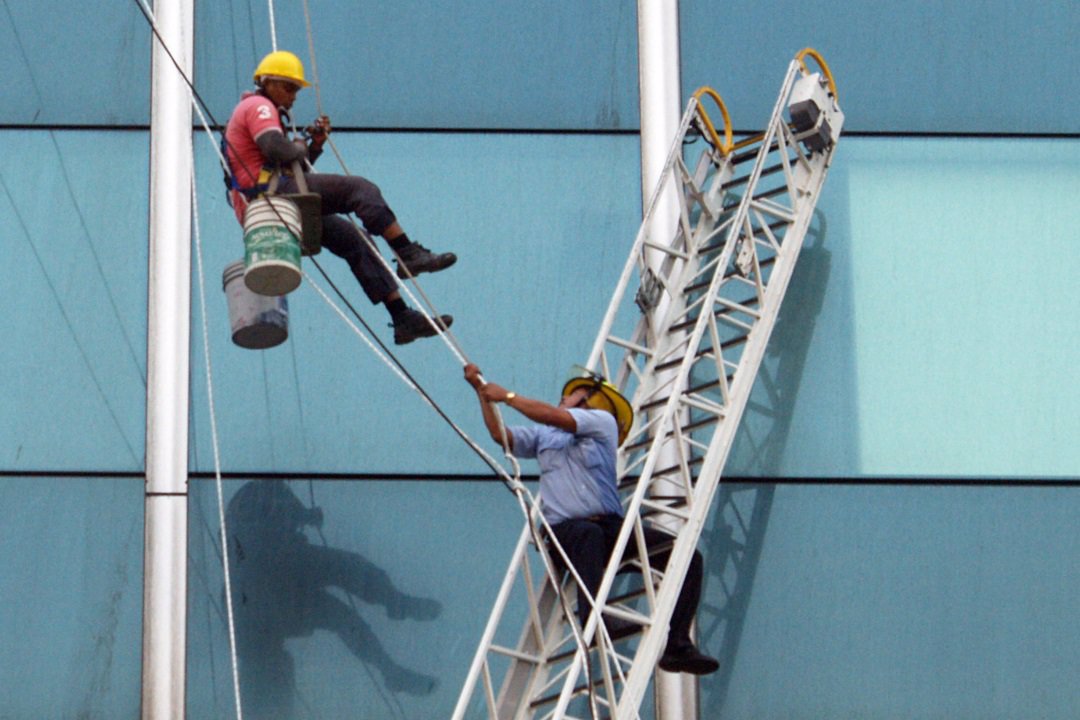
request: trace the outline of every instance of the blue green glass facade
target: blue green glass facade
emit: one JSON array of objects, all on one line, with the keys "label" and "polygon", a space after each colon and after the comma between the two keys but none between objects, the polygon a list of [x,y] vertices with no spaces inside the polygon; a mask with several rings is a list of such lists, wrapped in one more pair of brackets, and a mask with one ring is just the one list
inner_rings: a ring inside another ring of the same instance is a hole
[{"label": "blue green glass facade", "polygon": [[[1080,590],[1076,521],[1080,476],[1080,251],[1080,121],[1076,116],[1079,9],[1063,2],[1018,10],[1003,0],[961,5],[923,2],[903,10],[848,2],[716,4],[681,2],[683,95],[706,83],[723,95],[739,132],[763,127],[788,61],[803,46],[817,47],[837,78],[846,129],[785,303],[701,549],[708,569],[699,635],[723,669],[700,684],[702,718],[1075,717],[1080,634],[1069,602]],[[5,4],[0,19],[6,92],[0,111],[0,215],[6,308],[0,316],[0,508],[4,555],[0,563],[0,718],[135,717],[140,701],[150,35],[136,4],[81,8],[52,1]],[[460,256],[455,268],[423,281],[437,307],[454,315],[456,339],[488,376],[528,396],[555,396],[571,365],[585,360],[640,217],[635,8],[613,0],[572,7],[550,1],[461,7],[412,0],[390,4],[311,4],[321,93],[349,170],[377,181],[413,239]],[[395,376],[306,284],[290,297],[290,340],[258,353],[231,345],[220,272],[242,253],[241,232],[224,198],[214,147],[199,130],[194,135],[209,344],[226,503],[252,478],[283,481],[301,506],[322,508],[323,525],[262,539],[273,569],[243,578],[286,599],[242,611],[267,643],[244,646],[255,717],[447,718],[452,709],[522,521],[515,501],[451,428]],[[232,690],[198,280],[192,304],[187,712],[191,718],[231,716]],[[217,121],[224,121],[270,41],[266,7],[230,2],[196,4],[195,83]],[[437,341],[402,347],[398,356],[449,416],[493,453],[457,360]],[[368,305],[342,261],[324,253],[318,260],[381,338],[390,338],[384,310]],[[356,577],[287,570],[305,554],[336,557],[373,588],[367,595],[342,592]],[[278,42],[308,59],[301,4],[277,7]],[[379,592],[416,598],[416,612],[392,617]],[[315,114],[315,94],[307,91],[294,113],[300,122]]]}]

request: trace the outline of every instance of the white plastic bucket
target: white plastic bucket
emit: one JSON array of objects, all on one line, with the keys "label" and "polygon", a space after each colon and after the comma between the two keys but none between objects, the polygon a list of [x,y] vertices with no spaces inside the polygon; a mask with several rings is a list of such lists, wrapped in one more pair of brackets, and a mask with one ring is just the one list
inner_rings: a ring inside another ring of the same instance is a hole
[{"label": "white plastic bucket", "polygon": [[281,344],[288,337],[288,312],[287,299],[283,296],[269,296],[257,294],[251,291],[242,280],[245,276],[245,263],[241,260],[228,264],[223,273],[223,287],[227,298],[233,342],[238,346],[249,349],[266,349]]},{"label": "white plastic bucket", "polygon": [[245,210],[244,219],[245,270],[244,279],[246,286],[252,291],[261,295],[274,296],[284,295],[293,290],[300,284],[300,240],[302,227],[300,213],[297,205],[286,198],[278,196],[262,196],[252,201]]}]

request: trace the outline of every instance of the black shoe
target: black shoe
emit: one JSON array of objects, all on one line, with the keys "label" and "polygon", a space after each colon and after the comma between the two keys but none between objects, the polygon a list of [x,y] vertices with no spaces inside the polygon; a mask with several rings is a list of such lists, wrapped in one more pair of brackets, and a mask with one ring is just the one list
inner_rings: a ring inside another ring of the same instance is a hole
[{"label": "black shoe", "polygon": [[411,272],[412,276],[427,272],[436,272],[449,267],[455,263],[457,259],[455,253],[446,253],[436,254],[431,252],[423,246],[415,243],[411,243],[397,253],[398,257],[397,276],[401,279],[407,279]]},{"label": "black shoe", "polygon": [[[439,332],[419,310],[409,308],[396,317],[393,322],[395,344],[400,345],[407,344],[418,338],[435,336]],[[449,328],[453,321],[452,315],[443,315],[439,318],[434,320],[442,325],[441,330]]]},{"label": "black shoe", "polygon": [[702,653],[692,645],[685,645],[676,648],[668,647],[659,661],[659,668],[668,672],[681,672],[696,675],[704,675],[716,672],[719,668],[719,661]]}]

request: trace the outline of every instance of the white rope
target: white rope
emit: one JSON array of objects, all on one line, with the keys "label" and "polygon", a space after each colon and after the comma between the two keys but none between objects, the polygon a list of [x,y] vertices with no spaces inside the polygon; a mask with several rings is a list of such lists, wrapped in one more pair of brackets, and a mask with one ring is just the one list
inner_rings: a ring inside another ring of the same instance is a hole
[{"label": "white rope", "polygon": [[197,197],[196,174],[192,163],[191,175],[192,191],[192,210],[200,300],[204,357],[208,402],[215,473],[225,591],[226,609],[235,706],[237,720],[243,720],[239,678],[234,615],[232,600],[230,564],[228,557],[228,539],[224,507],[219,441],[218,437],[210,352],[209,334],[201,237]]},{"label": "white rope", "polygon": [[[212,366],[209,350],[209,335],[202,250],[200,219],[198,207],[195,165],[191,163],[191,192],[193,225],[200,298],[204,356],[207,379],[207,390],[217,491],[222,558],[226,600],[226,610],[235,707],[237,720],[242,720],[242,710],[231,586],[231,577],[228,556],[228,542],[224,508],[220,455],[212,377]],[[208,123],[196,99],[194,89],[188,80],[189,96],[203,126],[211,140],[212,146],[217,147]],[[156,16],[144,0],[137,1],[159,41],[165,46],[157,25]]]},{"label": "white rope", "polygon": [[[518,498],[538,551],[543,559],[544,569],[560,601],[578,645],[578,651],[584,654],[587,663],[590,651],[585,646],[583,628],[579,628],[569,611],[555,572],[540,545],[541,539],[531,516],[538,516],[542,525],[579,588],[579,599],[589,603],[593,615],[597,615],[596,602],[565,552],[540,509],[539,500],[526,489],[521,480],[521,466],[511,450],[507,430],[498,408],[494,408],[498,421],[504,455],[514,467],[513,478],[479,446],[453,422],[449,421],[473,449],[496,467]],[[368,233],[350,216],[354,228],[362,237],[374,254],[395,280],[398,286],[413,303],[428,322],[439,328],[442,324],[432,322],[432,315],[440,316],[414,275],[406,267],[405,272],[416,287],[424,302],[420,303],[407,285],[399,279]],[[408,380],[400,370],[393,366],[368,337],[364,335],[324,292],[320,287],[312,282],[309,274],[304,274],[323,298],[383,362],[392,368],[401,379],[422,397],[429,406],[434,407],[430,400],[420,392],[414,383]],[[311,16],[307,0],[303,0],[303,16],[307,30],[308,46],[312,72],[311,81],[315,91],[316,112],[323,116],[322,95],[318,69],[316,65],[314,39],[311,27]],[[437,333],[462,366],[469,362],[449,328],[443,328]],[[351,175],[349,168],[331,137],[327,136],[326,140],[346,175]],[[597,626],[610,643],[606,625],[599,621]],[[405,267],[400,258],[396,258],[401,267]],[[309,171],[314,172],[314,168],[308,163]],[[591,704],[595,702],[590,690]],[[424,305],[431,310],[430,314]],[[620,668],[619,675],[623,676]]]},{"label": "white rope", "polygon": [[268,11],[272,49],[275,53],[278,50],[276,28],[275,21],[274,4],[273,0],[268,0]]},{"label": "white rope", "polygon": [[[423,302],[411,291],[405,282],[399,279],[389,263],[378,249],[368,233],[357,223],[356,218],[350,215],[351,222],[394,279],[398,286],[429,322],[440,315],[434,305],[424,292],[416,278],[405,268],[408,276],[413,282]],[[321,97],[321,85],[319,81],[310,12],[307,0],[303,0],[303,7],[309,52],[312,69],[312,85],[316,94],[317,113],[321,116],[325,114],[323,109]],[[469,362],[456,339],[448,328],[442,328],[440,323],[433,323],[435,328],[440,328],[438,335],[462,366]],[[347,177],[352,175],[341,154],[334,143],[332,137],[328,135],[326,140]],[[405,267],[398,256],[397,261],[401,267]],[[308,163],[309,170],[314,171],[313,167]]]},{"label": "white rope", "polygon": [[[372,351],[404,384],[418,394],[429,407],[435,408],[434,404],[406,374],[384,354],[375,342],[354,323],[310,274],[301,269],[301,273],[307,282],[315,291]],[[514,477],[509,474],[493,457],[482,448],[454,422],[447,420],[452,428],[457,431],[464,441],[493,467],[512,488],[520,484],[520,470],[516,465],[516,457],[514,461],[516,471]]]}]

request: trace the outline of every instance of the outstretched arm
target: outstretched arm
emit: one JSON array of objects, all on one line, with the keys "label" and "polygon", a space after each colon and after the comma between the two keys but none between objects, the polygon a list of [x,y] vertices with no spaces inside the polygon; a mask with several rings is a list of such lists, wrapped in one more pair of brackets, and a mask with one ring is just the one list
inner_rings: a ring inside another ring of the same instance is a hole
[{"label": "outstretched arm", "polygon": [[[494,383],[483,383],[480,377],[480,369],[471,363],[465,366],[465,378],[476,391],[480,400],[485,423],[493,439],[497,442],[502,443],[499,422],[490,403],[503,402],[535,422],[552,426],[572,433],[576,432],[577,427],[573,415],[565,409],[551,405],[542,401],[511,393],[501,386]],[[508,438],[512,446],[512,438],[508,432]]]},{"label": "outstretched arm", "polygon": [[[480,378],[480,369],[475,365],[470,363],[465,366],[464,373],[466,381],[476,390],[479,401],[484,422],[492,439],[501,445],[503,441],[500,424],[489,399],[485,397],[483,390],[486,386]],[[509,448],[513,449],[513,438],[511,432],[507,429],[506,438]]]}]

